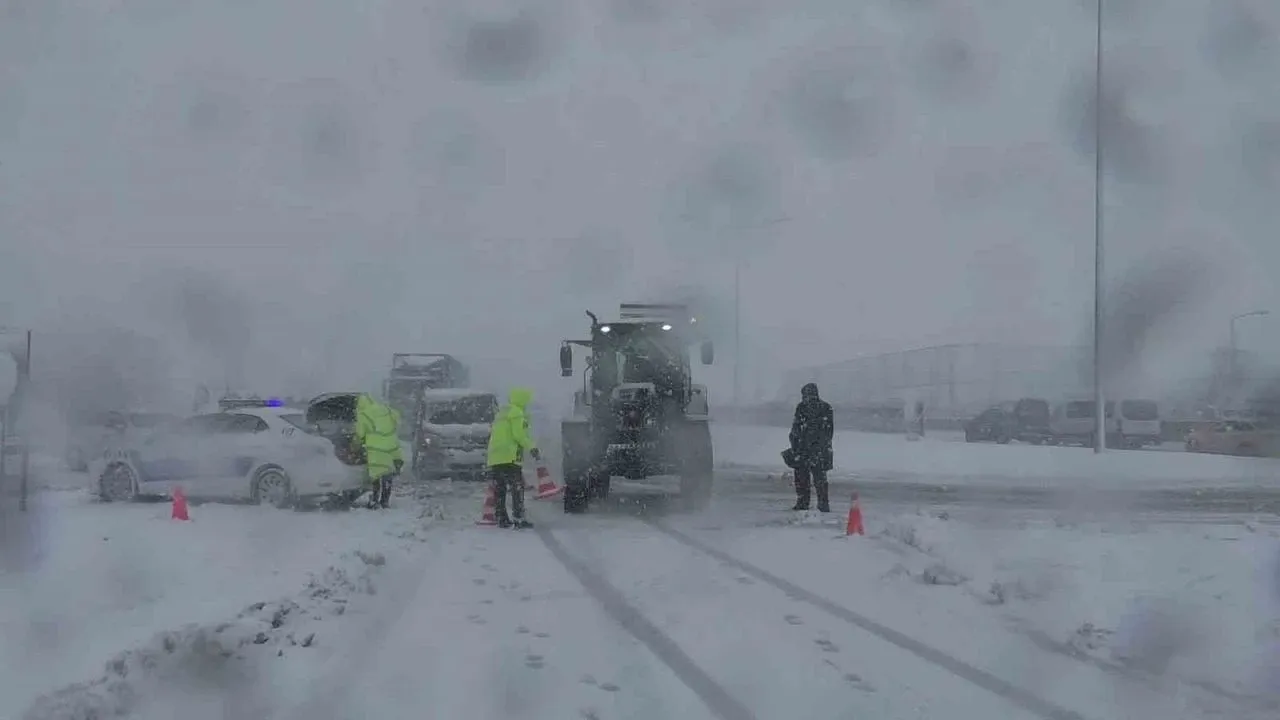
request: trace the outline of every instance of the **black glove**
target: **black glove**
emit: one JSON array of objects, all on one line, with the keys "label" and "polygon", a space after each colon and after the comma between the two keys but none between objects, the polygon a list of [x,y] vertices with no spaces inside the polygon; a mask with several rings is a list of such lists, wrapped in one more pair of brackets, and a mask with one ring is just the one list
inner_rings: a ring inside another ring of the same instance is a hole
[{"label": "black glove", "polygon": [[538,448],[533,448],[530,450],[530,454],[534,461],[541,461],[541,454]]}]

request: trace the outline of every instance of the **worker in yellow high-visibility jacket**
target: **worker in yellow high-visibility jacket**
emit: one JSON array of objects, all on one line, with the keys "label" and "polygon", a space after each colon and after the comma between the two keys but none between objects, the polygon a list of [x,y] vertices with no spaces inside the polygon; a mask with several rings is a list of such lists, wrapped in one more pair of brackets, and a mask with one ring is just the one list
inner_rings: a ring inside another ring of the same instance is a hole
[{"label": "worker in yellow high-visibility jacket", "polygon": [[370,487],[369,507],[388,508],[392,480],[400,471],[403,465],[403,456],[398,433],[400,415],[395,409],[376,400],[371,395],[363,394],[357,399],[354,441],[362,446],[366,457],[367,481]]},{"label": "worker in yellow high-visibility jacket", "polygon": [[[524,489],[524,479],[521,465],[525,451],[536,461],[540,459],[540,452],[531,436],[527,408],[533,397],[533,391],[527,388],[517,387],[510,390],[508,405],[500,409],[493,422],[487,452],[486,465],[494,488],[496,504],[495,517],[500,527],[531,528],[532,524],[525,518]],[[512,500],[511,516],[507,512],[506,499],[509,490]]]}]

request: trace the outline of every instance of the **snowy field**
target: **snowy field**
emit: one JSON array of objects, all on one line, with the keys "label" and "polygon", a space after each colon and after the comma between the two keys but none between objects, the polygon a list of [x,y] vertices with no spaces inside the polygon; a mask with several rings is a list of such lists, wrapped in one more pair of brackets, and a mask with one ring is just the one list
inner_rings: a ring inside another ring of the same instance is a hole
[{"label": "snowy field", "polygon": [[[1193,487],[1280,488],[1280,459],[1235,457],[1181,452],[1110,450],[1098,457],[1090,448],[1037,446],[1024,444],[965,443],[953,433],[931,434],[914,443],[899,435],[839,431],[835,440],[835,478],[848,477],[964,485],[986,485],[1054,489],[1093,487],[1104,489],[1173,489]],[[717,462],[721,467],[745,470],[784,470],[779,454],[787,445],[787,428],[725,425],[713,425]]]},{"label": "snowy field", "polygon": [[516,532],[475,526],[482,499],[477,485],[441,483],[397,494],[392,511],[304,512],[208,504],[191,507],[192,522],[170,520],[168,504],[104,505],[79,490],[43,491],[20,527],[9,513],[0,581],[0,717],[45,720],[96,718],[512,718],[948,718],[1275,718],[1280,702],[1280,529],[1276,518],[1207,518],[1195,522],[1087,521],[1077,516],[866,504],[867,536],[843,537],[844,501],[826,519],[784,511],[785,488],[763,503],[723,483],[711,511],[694,516],[669,511],[666,497],[622,498],[585,516],[564,516],[557,502],[531,502],[536,531]]}]

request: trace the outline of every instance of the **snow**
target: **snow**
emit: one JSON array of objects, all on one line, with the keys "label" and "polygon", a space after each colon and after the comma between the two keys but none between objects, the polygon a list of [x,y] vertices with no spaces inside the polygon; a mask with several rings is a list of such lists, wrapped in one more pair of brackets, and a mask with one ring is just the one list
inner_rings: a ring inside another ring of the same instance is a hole
[{"label": "snow", "polygon": [[[959,442],[930,435],[910,443],[904,435],[838,431],[834,440],[835,463],[832,478],[854,477],[961,485],[980,485],[1054,489],[1108,488],[1279,487],[1280,459],[1233,457],[1181,452],[1110,450],[1098,456],[1090,448]],[[718,466],[731,469],[784,470],[779,453],[787,446],[787,428],[712,424]]]},{"label": "snow", "polygon": [[34,496],[21,558],[11,558],[0,578],[0,624],[5,642],[0,645],[0,676],[9,685],[0,695],[0,717],[14,717],[38,695],[59,686],[97,676],[114,653],[146,646],[156,632],[229,621],[251,603],[277,600],[302,590],[313,573],[323,573],[352,551],[378,552],[395,542],[387,530],[413,522],[408,510],[392,510],[390,518],[373,513],[294,513],[268,508],[209,504],[190,507],[192,522],[172,521],[168,503],[130,505],[98,503],[86,491],[46,492]]},{"label": "snow", "polygon": [[[483,486],[448,482],[400,488],[389,512],[284,512],[259,506],[193,505],[191,523],[172,521],[167,504],[100,504],[79,489],[36,494],[24,544],[8,542],[0,582],[0,717],[53,720],[114,716],[137,719],[242,717],[329,720],[357,717],[580,718],[1031,718],[1063,708],[1088,718],[1219,717],[1247,720],[1274,717],[1280,680],[1280,520],[1179,520],[1148,524],[1110,514],[1105,520],[974,508],[904,510],[863,502],[868,536],[844,537],[842,502],[831,515],[750,509],[748,497],[722,493],[706,515],[667,514],[661,496],[650,497],[650,521],[606,506],[584,516],[564,516],[558,502],[528,502],[536,530],[517,532],[476,526]],[[946,446],[928,438],[913,447]]]},{"label": "snow", "polygon": [[[687,533],[808,590],[992,670],[1088,716],[1109,717],[1125,709],[1096,701],[1094,708],[1082,705],[1081,698],[1115,696],[1118,703],[1133,703],[1134,717],[1191,717],[1229,707],[1273,710],[1280,696],[1280,523],[1164,525],[1158,526],[994,520],[962,523],[944,513],[891,514],[881,517],[863,503],[868,536],[843,537],[843,516],[814,523],[811,514],[797,523],[789,514],[775,528],[728,528],[707,521],[686,523]],[[1184,685],[1179,703],[1168,693]],[[1092,662],[1071,661],[1072,653]]]}]

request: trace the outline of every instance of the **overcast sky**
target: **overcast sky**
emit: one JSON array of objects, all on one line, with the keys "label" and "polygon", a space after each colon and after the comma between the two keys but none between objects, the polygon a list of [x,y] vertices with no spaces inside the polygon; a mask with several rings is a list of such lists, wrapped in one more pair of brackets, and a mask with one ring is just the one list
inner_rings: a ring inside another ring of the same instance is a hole
[{"label": "overcast sky", "polygon": [[[719,366],[705,376],[723,397],[730,364],[734,257],[742,258],[744,359],[749,385],[773,382],[781,368],[942,342],[1078,343],[1088,339],[1093,265],[1092,142],[1093,3],[1086,0],[790,0],[610,0],[524,3],[381,0],[0,0],[0,321],[44,329],[123,327],[154,341],[163,374],[267,389],[305,382],[331,386],[368,384],[396,351],[451,351],[568,397],[555,372],[558,340],[583,334],[587,307],[606,317],[621,300],[660,300],[675,287],[694,288],[709,308],[720,339]],[[1226,339],[1228,316],[1269,307],[1278,317],[1241,321],[1241,346],[1274,352],[1280,313],[1277,196],[1280,179],[1280,5],[1264,0],[1107,0],[1107,274],[1117,279],[1176,250],[1181,285],[1154,314],[1182,299],[1147,353],[1172,365]]]}]

